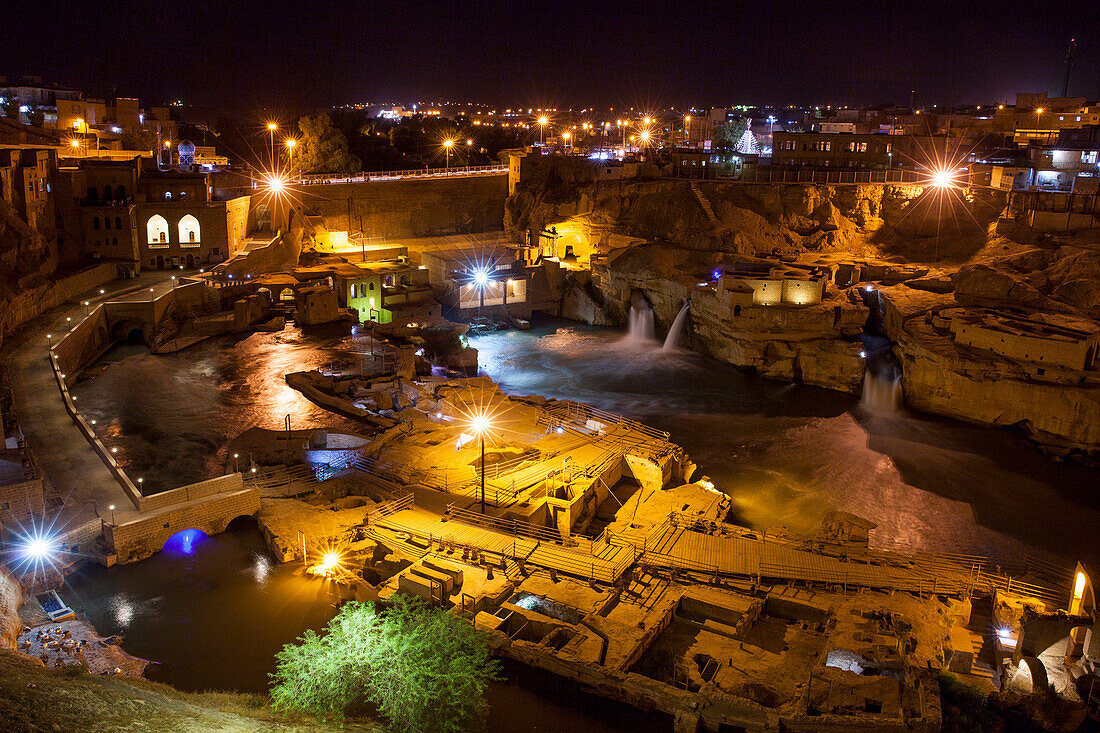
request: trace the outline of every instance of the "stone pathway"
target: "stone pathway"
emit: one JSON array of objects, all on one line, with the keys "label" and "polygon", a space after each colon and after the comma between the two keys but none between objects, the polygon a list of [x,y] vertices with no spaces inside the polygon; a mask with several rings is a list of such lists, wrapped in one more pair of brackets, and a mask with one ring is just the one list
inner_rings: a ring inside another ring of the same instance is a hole
[{"label": "stone pathway", "polygon": [[107,294],[100,295],[98,290],[85,294],[74,304],[53,309],[11,336],[4,344],[3,357],[8,367],[14,396],[14,405],[19,424],[39,466],[55,492],[66,502],[57,526],[74,527],[97,517],[111,522],[110,505],[115,505],[114,521],[121,523],[135,517],[137,513],[128,496],[77,427],[66,410],[48,360],[48,334],[61,335],[67,326],[66,317],[72,317],[75,323],[84,313],[84,299],[94,304],[124,293],[145,290],[167,277],[163,273],[114,282],[104,285]]}]

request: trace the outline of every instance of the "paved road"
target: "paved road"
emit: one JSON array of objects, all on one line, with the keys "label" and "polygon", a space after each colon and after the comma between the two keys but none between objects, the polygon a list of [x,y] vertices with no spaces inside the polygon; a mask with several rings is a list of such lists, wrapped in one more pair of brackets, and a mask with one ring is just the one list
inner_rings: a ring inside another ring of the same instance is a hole
[{"label": "paved road", "polygon": [[54,489],[66,502],[58,526],[76,526],[97,516],[111,522],[110,504],[116,506],[115,521],[119,523],[135,517],[137,513],[125,492],[77,427],[66,410],[48,360],[48,342],[46,334],[62,334],[70,323],[64,319],[71,317],[75,323],[85,312],[82,302],[86,300],[95,304],[130,291],[138,298],[149,295],[148,287],[157,287],[157,296],[163,292],[168,275],[160,272],[128,280],[114,281],[104,286],[105,294],[100,294],[98,289],[86,293],[73,303],[53,309],[5,340],[2,357],[8,366],[14,395],[14,405],[19,424],[39,466]]}]

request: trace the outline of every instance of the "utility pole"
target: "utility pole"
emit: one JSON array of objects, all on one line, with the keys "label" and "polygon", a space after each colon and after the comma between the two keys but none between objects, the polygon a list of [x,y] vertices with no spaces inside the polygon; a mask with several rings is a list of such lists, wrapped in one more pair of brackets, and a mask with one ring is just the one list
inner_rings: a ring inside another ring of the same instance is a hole
[{"label": "utility pole", "polygon": [[1067,50],[1065,62],[1065,73],[1061,96],[1066,97],[1068,93],[1068,87],[1073,59],[1076,46],[1076,39],[1071,37]]}]

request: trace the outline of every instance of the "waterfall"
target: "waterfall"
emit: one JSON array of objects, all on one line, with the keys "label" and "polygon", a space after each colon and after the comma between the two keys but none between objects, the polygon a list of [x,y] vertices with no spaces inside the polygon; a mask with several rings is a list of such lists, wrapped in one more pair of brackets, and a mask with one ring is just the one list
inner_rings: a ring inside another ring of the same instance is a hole
[{"label": "waterfall", "polygon": [[903,405],[903,396],[900,375],[895,372],[887,374],[878,374],[872,369],[868,368],[865,373],[862,393],[861,404],[867,411],[883,415],[891,415],[899,413]]},{"label": "waterfall", "polygon": [[651,341],[655,339],[654,315],[648,304],[644,300],[637,304],[632,304],[629,313],[627,340],[634,341]]},{"label": "waterfall", "polygon": [[663,350],[667,351],[676,349],[681,338],[685,323],[690,311],[690,300],[687,300],[678,313],[671,326],[663,345]]}]

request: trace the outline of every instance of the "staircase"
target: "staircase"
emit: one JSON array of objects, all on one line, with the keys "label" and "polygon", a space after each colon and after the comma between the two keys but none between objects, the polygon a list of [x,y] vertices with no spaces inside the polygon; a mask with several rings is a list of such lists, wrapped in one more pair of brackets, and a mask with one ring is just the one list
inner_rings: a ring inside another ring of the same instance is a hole
[{"label": "staircase", "polygon": [[703,192],[700,183],[693,180],[690,184],[691,189],[710,223],[716,228],[721,228],[721,225],[714,212],[712,205]]}]

